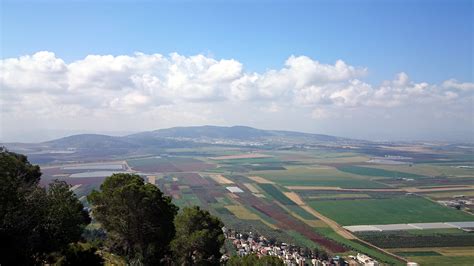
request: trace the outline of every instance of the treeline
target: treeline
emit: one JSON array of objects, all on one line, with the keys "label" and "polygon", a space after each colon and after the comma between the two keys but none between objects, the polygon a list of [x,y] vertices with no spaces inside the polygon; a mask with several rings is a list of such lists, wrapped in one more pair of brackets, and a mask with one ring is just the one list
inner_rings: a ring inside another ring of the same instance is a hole
[{"label": "treeline", "polygon": [[[146,184],[140,176],[129,174],[115,174],[107,178],[100,187],[100,191],[94,191],[86,197],[91,205],[91,214],[95,222],[101,224],[99,228],[85,230],[92,220],[88,212],[70,189],[69,185],[62,181],[53,181],[47,189],[39,186],[41,174],[39,167],[29,163],[26,156],[7,151],[4,147],[0,149],[0,265],[42,265],[46,264],[65,265],[103,265],[114,253],[126,264],[141,265],[219,265],[224,242],[223,223],[216,217],[196,206],[184,208],[180,212],[177,206],[154,185]],[[272,257],[261,259],[251,256],[241,258],[233,257],[224,263],[231,265],[282,265],[282,260]]]}]

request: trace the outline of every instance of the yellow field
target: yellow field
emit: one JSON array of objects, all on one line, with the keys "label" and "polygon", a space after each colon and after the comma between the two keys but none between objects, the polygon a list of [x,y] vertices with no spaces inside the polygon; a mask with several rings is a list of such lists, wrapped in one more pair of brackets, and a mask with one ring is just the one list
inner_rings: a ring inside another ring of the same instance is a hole
[{"label": "yellow field", "polygon": [[257,193],[253,193],[254,196],[261,198],[265,198],[265,195],[263,194]]},{"label": "yellow field", "polygon": [[229,179],[228,179],[222,175],[217,175],[217,174],[215,175],[210,175],[211,178],[217,182],[217,183],[226,185],[227,184],[233,184],[234,182]]},{"label": "yellow field", "polygon": [[298,205],[305,205],[305,204],[299,196],[299,195],[294,192],[283,192],[287,197]]},{"label": "yellow field", "polygon": [[237,218],[245,220],[258,220],[261,218],[255,214],[251,212],[243,206],[241,205],[226,205],[224,207],[234,214]]},{"label": "yellow field", "polygon": [[249,176],[249,178],[258,183],[263,184],[273,184],[275,183],[271,181],[259,176]]},{"label": "yellow field", "polygon": [[244,183],[243,185],[253,193],[258,193],[260,192],[256,187],[249,183]]},{"label": "yellow field", "polygon": [[257,215],[253,213],[243,206],[241,205],[226,205],[224,207],[234,214],[237,218],[244,220],[259,220],[265,224],[266,225],[273,229],[277,229],[278,227],[264,220]]}]

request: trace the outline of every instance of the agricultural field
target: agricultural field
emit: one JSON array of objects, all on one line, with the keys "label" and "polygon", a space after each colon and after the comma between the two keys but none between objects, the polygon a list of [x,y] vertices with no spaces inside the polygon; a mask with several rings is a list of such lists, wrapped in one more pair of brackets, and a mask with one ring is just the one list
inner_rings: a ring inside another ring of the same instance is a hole
[{"label": "agricultural field", "polygon": [[214,164],[207,163],[193,158],[181,157],[167,157],[155,156],[151,157],[143,158],[127,160],[128,165],[134,170],[138,171],[154,173],[179,172],[198,171],[202,171],[208,169],[214,168]]},{"label": "agricultural field", "polygon": [[464,265],[469,266],[473,265],[474,257],[474,249],[471,247],[443,247],[439,248],[405,248],[389,249],[389,251],[406,258],[411,261],[416,261],[422,265]]},{"label": "agricultural field", "polygon": [[460,221],[469,221],[473,220],[472,215],[468,214],[452,209],[447,208],[423,198],[410,196],[405,197],[385,199],[336,200],[328,201],[312,201],[308,204],[317,211],[343,225],[359,225],[382,224],[413,223]]},{"label": "agricultural field", "polygon": [[330,187],[353,188],[383,188],[388,186],[381,183],[374,181],[369,178],[353,176],[340,171],[332,167],[326,166],[321,167],[315,166],[317,167],[301,167],[293,168],[283,171],[261,171],[255,174],[279,184],[283,186],[319,186]]},{"label": "agricultural field", "polygon": [[346,165],[348,166],[343,166],[336,168],[340,171],[344,172],[363,176],[380,177],[401,178],[401,177],[410,178],[420,178],[424,176],[416,174],[410,173],[397,171],[381,169],[379,168],[375,168],[352,165]]},{"label": "agricultural field", "polygon": [[371,160],[386,155],[388,149],[369,146],[360,148],[346,147],[285,148],[281,150],[271,148],[255,148],[232,146],[206,146],[193,148],[176,148],[164,149],[159,152],[112,160],[90,163],[74,163],[48,164],[43,170],[43,185],[54,179],[65,180],[74,186],[74,192],[85,201],[85,195],[98,188],[106,176],[114,172],[134,173],[142,176],[146,182],[156,185],[180,207],[198,205],[221,218],[226,226],[241,231],[251,231],[292,244],[313,248],[319,248],[336,255],[363,253],[389,265],[404,265],[406,260],[419,262],[425,266],[438,261],[460,265],[474,261],[474,255],[468,252],[471,247],[474,251],[474,234],[457,229],[416,230],[351,233],[342,226],[407,223],[474,221],[474,214],[441,205],[436,200],[470,199],[474,194],[474,170],[467,168],[458,168],[464,157],[455,157],[397,151],[394,155],[410,156],[398,165],[386,160]]},{"label": "agricultural field", "polygon": [[378,246],[384,248],[416,248],[439,247],[469,247],[474,246],[474,234],[457,229],[429,229],[427,230],[417,230],[395,231],[373,232],[362,232],[357,234],[360,238]]}]

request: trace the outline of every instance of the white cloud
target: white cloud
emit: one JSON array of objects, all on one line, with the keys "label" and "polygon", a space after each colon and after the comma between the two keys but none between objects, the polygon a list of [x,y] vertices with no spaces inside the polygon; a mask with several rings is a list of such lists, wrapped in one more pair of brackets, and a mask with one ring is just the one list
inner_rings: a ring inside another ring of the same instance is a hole
[{"label": "white cloud", "polygon": [[[281,69],[272,69],[259,73],[246,72],[242,63],[232,59],[216,59],[203,55],[185,56],[175,53],[168,55],[136,53],[132,55],[90,55],[82,59],[67,63],[52,52],[44,51],[16,58],[3,59],[0,63],[1,115],[12,122],[42,118],[46,121],[53,118],[60,124],[65,121],[79,116],[116,121],[122,121],[122,116],[144,115],[150,121],[157,118],[168,121],[167,115],[172,115],[171,121],[185,123],[227,121],[237,113],[248,113],[250,109],[269,114],[292,114],[304,124],[303,117],[329,120],[328,118],[340,119],[350,116],[368,117],[379,110],[398,110],[416,108],[436,109],[437,117],[441,117],[440,113],[459,113],[458,117],[472,117],[474,83],[465,82],[449,79],[438,85],[425,82],[413,82],[405,72],[396,75],[394,79],[385,81],[380,84],[371,84],[362,80],[368,73],[367,68],[352,66],[340,60],[332,64],[324,64],[305,56],[289,56]],[[209,111],[212,105],[219,106],[219,110]],[[260,121],[256,112],[252,121]],[[228,106],[241,106],[236,109],[225,108]],[[343,116],[333,114],[334,112],[347,114]]]},{"label": "white cloud", "polygon": [[463,91],[467,91],[474,90],[474,83],[470,82],[466,82],[464,83],[456,81],[458,80],[452,79],[450,79],[443,82],[443,87],[447,88],[451,88],[456,89]]}]

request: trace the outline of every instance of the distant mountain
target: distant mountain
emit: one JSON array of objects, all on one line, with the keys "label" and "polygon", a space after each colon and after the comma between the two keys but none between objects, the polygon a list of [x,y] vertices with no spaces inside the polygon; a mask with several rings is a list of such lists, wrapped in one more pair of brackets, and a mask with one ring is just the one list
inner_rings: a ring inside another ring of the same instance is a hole
[{"label": "distant mountain", "polygon": [[211,126],[205,125],[207,126],[181,127],[177,127],[165,129],[161,129],[153,131],[145,132],[130,135],[128,136],[133,138],[142,137],[147,137],[170,138],[204,138],[227,139],[237,139],[241,140],[250,139],[261,137],[271,136],[271,134],[267,131],[244,126],[223,127],[215,126]]},{"label": "distant mountain", "polygon": [[82,154],[97,153],[115,154],[132,153],[138,151],[166,148],[183,147],[194,147],[198,145],[226,145],[249,146],[261,145],[282,146],[296,144],[314,144],[347,141],[352,140],[326,135],[296,132],[291,131],[263,130],[245,126],[234,126],[230,127],[212,126],[196,126],[192,127],[179,127],[143,132],[120,137],[96,134],[82,134],[70,136],[40,143],[33,144],[11,143],[5,145],[20,150],[24,149],[36,152],[47,150],[61,150],[72,149]]},{"label": "distant mountain", "polygon": [[212,126],[196,126],[192,127],[177,127],[133,134],[126,137],[135,139],[140,138],[173,138],[196,139],[219,139],[242,140],[259,140],[276,138],[280,137],[293,138],[305,138],[317,141],[339,141],[344,139],[342,138],[326,135],[287,131],[263,130],[245,126],[234,126],[230,127]]},{"label": "distant mountain", "polygon": [[66,161],[92,161],[107,158],[119,158],[125,155],[156,154],[162,152],[168,148],[191,148],[209,145],[219,145],[245,147],[276,148],[285,148],[303,145],[331,145],[338,143],[358,142],[358,141],[326,135],[286,131],[270,130],[264,130],[243,126],[222,127],[218,126],[195,126],[193,127],[179,127],[143,132],[120,137],[96,134],[82,134],[65,137],[41,143],[9,143],[1,144],[14,151],[29,155],[30,159],[36,163],[44,163]]},{"label": "distant mountain", "polygon": [[139,144],[133,143],[122,137],[117,137],[105,135],[93,134],[79,134],[58,139],[41,143],[54,148],[64,148],[87,149],[96,149],[119,148],[136,148],[140,146]]}]

